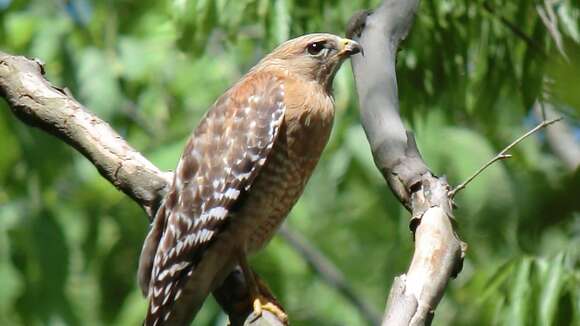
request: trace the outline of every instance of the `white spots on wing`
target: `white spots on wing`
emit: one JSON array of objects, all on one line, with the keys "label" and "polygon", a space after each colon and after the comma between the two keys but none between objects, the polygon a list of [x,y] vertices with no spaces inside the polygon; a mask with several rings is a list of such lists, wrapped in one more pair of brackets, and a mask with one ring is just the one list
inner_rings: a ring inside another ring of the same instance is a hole
[{"label": "white spots on wing", "polygon": [[188,262],[182,261],[171,266],[170,270],[169,270],[172,277],[177,273],[181,271],[191,264]]},{"label": "white spots on wing", "polygon": [[184,242],[182,241],[178,241],[176,248],[177,248],[177,253],[179,254],[181,251],[184,245]]},{"label": "white spots on wing", "polygon": [[164,321],[167,321],[169,318],[171,314],[171,311],[169,311],[165,314],[164,319]]},{"label": "white spots on wing", "polygon": [[154,297],[158,297],[160,294],[162,290],[162,288],[158,287],[154,287],[153,291]]},{"label": "white spots on wing", "polygon": [[162,304],[162,305],[166,305],[168,301],[170,298],[170,296],[165,296],[163,301]]},{"label": "white spots on wing", "polygon": [[[171,232],[173,234],[174,238],[179,238],[181,233],[178,227],[173,223],[169,225],[169,232]],[[180,214],[178,214],[177,213],[178,219]]]},{"label": "white spots on wing", "polygon": [[223,207],[219,206],[218,207],[214,207],[212,208],[208,211],[203,213],[195,222],[195,226],[199,225],[200,223],[204,224],[210,220],[214,219],[221,220],[222,220],[227,216],[228,210]]},{"label": "white spots on wing", "polygon": [[160,307],[152,303],[151,306],[151,313],[154,314],[156,313],[159,308]]},{"label": "white spots on wing", "polygon": [[[198,245],[209,241],[212,237],[215,232],[204,228],[194,233],[190,234],[183,240],[178,241],[177,247],[181,247],[186,248],[192,248],[198,246]],[[184,262],[180,264],[188,264]],[[198,221],[195,222],[198,224]],[[227,210],[226,213],[227,215]]]},{"label": "white spots on wing", "polygon": [[[158,278],[157,276],[158,281],[163,281],[168,274],[168,270],[163,270],[158,276]],[[156,293],[155,296],[158,296]],[[158,289],[153,290],[155,291]],[[158,290],[161,291],[161,289]]]},{"label": "white spots on wing", "polygon": [[234,200],[239,196],[240,192],[238,189],[232,188],[228,188],[224,195],[224,196],[229,199]]},{"label": "white spots on wing", "polygon": [[212,236],[214,232],[214,231],[209,230],[205,229],[200,230],[195,236],[195,238],[194,242],[197,243],[202,243],[208,241]]},{"label": "white spots on wing", "polygon": [[249,127],[253,129],[254,128],[257,126],[257,122],[256,121],[252,121],[249,126]]},{"label": "white spots on wing", "polygon": [[222,219],[226,216],[228,211],[223,207],[217,207],[213,208],[208,212],[210,216],[214,217],[221,220]]},{"label": "white spots on wing", "polygon": [[252,109],[250,106],[248,106],[244,108],[243,111],[245,114],[250,114],[250,113]]},{"label": "white spots on wing", "polygon": [[252,175],[250,174],[254,171],[250,171],[246,173],[241,173],[236,176],[237,179],[241,181],[243,181],[247,179]]},{"label": "white spots on wing", "polygon": [[[174,277],[176,273],[177,273],[181,271],[191,264],[190,263],[185,261],[175,263],[168,268],[164,269],[157,277],[158,281],[163,281],[167,276]],[[155,294],[156,298],[159,294],[157,293],[162,291],[159,287],[159,289],[155,288]],[[167,288],[166,291],[167,293]]]},{"label": "white spots on wing", "polygon": [[256,162],[260,157],[260,153],[249,153],[248,156],[251,162]]},{"label": "white spots on wing", "polygon": [[167,296],[168,296],[169,292],[170,292],[173,285],[173,284],[171,281],[170,284],[169,282],[165,288],[164,295]]},{"label": "white spots on wing", "polygon": [[[180,297],[182,293],[182,289],[181,288],[179,289],[178,290],[175,295],[175,299],[173,300],[178,300]],[[188,274],[189,277],[191,272],[191,270]]]}]

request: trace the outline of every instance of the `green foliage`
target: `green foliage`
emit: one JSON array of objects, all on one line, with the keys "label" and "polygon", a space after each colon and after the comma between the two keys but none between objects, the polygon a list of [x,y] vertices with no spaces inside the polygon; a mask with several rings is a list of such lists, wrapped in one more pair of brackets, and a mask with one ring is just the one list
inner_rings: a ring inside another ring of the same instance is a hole
[{"label": "green foliage", "polygon": [[[375,7],[380,0],[278,0],[50,1],[0,0],[0,50],[43,59],[50,80],[71,90],[79,100],[110,124],[162,169],[173,169],[186,139],[209,105],[263,55],[286,38],[309,32],[325,31],[342,34],[348,18],[358,9]],[[148,227],[144,212],[106,182],[85,159],[57,139],[17,122],[4,104],[0,104],[0,325],[132,325],[140,322],[146,308],[135,281],[139,250]],[[416,134],[419,146],[430,167],[456,185],[509,142],[529,128],[531,103],[545,90],[578,128],[580,57],[579,7],[576,1],[560,0],[555,10],[570,63],[563,60],[537,13],[535,0],[423,1],[412,32],[399,55],[398,74],[402,113]],[[567,172],[540,135],[528,140],[513,151],[514,158],[489,169],[459,196],[457,215],[460,234],[470,245],[463,272],[452,283],[436,313],[435,325],[571,325],[580,323],[580,223],[578,171]],[[393,277],[406,269],[412,250],[407,213],[394,199],[375,168],[356,110],[356,98],[349,65],[344,65],[335,82],[337,116],[331,141],[309,186],[291,214],[289,226],[302,233],[339,267],[358,294],[381,312]],[[364,320],[349,302],[320,278],[288,244],[278,238],[252,262],[287,308],[294,325],[364,325]],[[224,318],[215,302],[209,301],[197,319],[199,325],[224,325]]]}]

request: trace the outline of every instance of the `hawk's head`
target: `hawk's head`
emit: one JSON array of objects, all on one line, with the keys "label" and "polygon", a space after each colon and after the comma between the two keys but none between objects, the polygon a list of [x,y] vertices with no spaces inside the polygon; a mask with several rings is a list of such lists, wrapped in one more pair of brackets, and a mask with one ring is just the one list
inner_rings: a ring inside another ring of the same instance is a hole
[{"label": "hawk's head", "polygon": [[269,67],[275,67],[286,71],[290,74],[295,74],[310,81],[314,81],[318,82],[327,89],[330,89],[335,74],[342,63],[345,59],[354,54],[361,52],[362,48],[357,42],[331,34],[321,33],[315,34],[308,34],[285,42],[278,47],[261,61],[256,67],[257,69]]}]

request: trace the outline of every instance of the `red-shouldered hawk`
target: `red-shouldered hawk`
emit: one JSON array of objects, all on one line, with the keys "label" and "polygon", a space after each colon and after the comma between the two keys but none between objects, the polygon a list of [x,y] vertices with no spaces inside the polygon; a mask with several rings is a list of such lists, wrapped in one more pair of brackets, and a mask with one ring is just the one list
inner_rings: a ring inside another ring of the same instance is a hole
[{"label": "red-shouldered hawk", "polygon": [[318,160],[330,134],[334,115],[334,104],[331,92],[333,78],[344,59],[362,50],[356,42],[329,34],[310,34],[285,42],[263,59],[238,82],[217,100],[200,123],[189,140],[178,164],[172,186],[156,216],[152,228],[145,241],[139,264],[139,282],[144,294],[150,299],[145,325],[181,325],[189,323],[196,312],[187,306],[202,289],[213,289],[237,263],[241,266],[254,299],[254,310],[259,313],[261,308],[276,310],[264,305],[246,261],[246,257],[264,246],[271,238],[301,194]]}]

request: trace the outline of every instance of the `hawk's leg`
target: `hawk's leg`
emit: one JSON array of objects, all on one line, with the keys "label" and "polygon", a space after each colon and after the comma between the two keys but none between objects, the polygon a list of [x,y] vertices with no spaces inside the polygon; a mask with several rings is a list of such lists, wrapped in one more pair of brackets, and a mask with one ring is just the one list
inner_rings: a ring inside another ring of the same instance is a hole
[{"label": "hawk's leg", "polygon": [[[256,280],[255,276],[248,263],[246,254],[241,252],[238,256],[238,262],[244,276],[252,303],[254,314],[258,319],[262,315],[262,310],[266,310],[277,316],[282,322],[287,322],[288,318],[287,314],[276,304],[275,304],[273,299],[266,295],[262,294],[260,287]],[[260,284],[264,286],[266,285]]]}]

